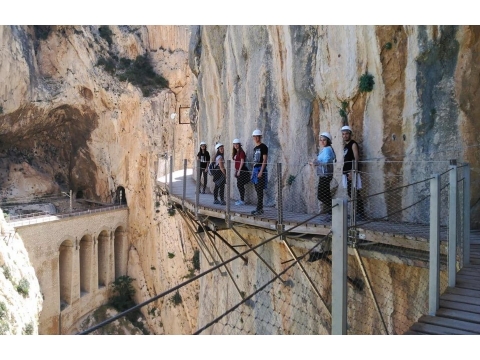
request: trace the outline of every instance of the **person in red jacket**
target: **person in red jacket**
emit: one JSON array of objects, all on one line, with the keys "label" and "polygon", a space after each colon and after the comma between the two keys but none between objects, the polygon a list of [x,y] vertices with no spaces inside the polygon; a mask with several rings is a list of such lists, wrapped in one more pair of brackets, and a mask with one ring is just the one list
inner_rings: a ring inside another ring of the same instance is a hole
[{"label": "person in red jacket", "polygon": [[241,143],[239,139],[234,139],[233,142],[232,158],[235,163],[235,171],[234,176],[237,180],[237,187],[239,191],[240,196],[239,200],[235,202],[235,205],[245,205],[245,186],[250,180],[249,170],[246,165],[246,155]]}]

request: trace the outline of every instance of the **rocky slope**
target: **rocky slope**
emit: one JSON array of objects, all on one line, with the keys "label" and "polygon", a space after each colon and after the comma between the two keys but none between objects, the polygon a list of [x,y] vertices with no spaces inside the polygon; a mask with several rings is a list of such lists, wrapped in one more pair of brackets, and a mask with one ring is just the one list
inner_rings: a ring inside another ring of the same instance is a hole
[{"label": "rocky slope", "polygon": [[[472,165],[472,224],[477,227],[480,195],[477,149],[478,140],[476,94],[479,87],[479,27],[473,26],[53,26],[0,26],[0,188],[2,199],[25,198],[71,190],[87,198],[113,203],[118,187],[124,187],[130,211],[129,236],[129,275],[136,279],[137,301],[142,301],[179,283],[188,275],[196,245],[180,217],[168,215],[168,197],[156,184],[157,173],[162,173],[165,160],[161,155],[175,155],[175,166],[180,169],[183,158],[193,158],[199,142],[206,141],[211,150],[217,140],[229,145],[234,138],[241,138],[250,157],[252,148],[251,133],[256,127],[263,130],[270,149],[269,162],[284,164],[284,174],[297,173],[299,166],[315,156],[319,131],[331,131],[337,155],[341,157],[340,127],[347,123],[353,128],[355,138],[361,145],[363,158],[377,161],[371,185],[382,191],[388,184],[383,178],[399,175],[412,179],[423,179],[436,169],[433,163],[418,167],[414,161],[459,159]],[[209,307],[197,308],[197,295],[208,305],[205,289],[214,283],[204,283],[202,289],[196,284],[182,295],[184,304],[176,307],[167,298],[147,308],[144,313],[151,331],[159,334],[192,333]],[[148,59],[154,70],[168,81],[168,87],[137,85],[135,77],[125,81],[126,68],[134,63],[139,55]],[[317,204],[310,192],[315,186],[315,175],[302,177],[290,194],[306,209],[313,210]],[[360,77],[365,74],[373,76],[373,91],[360,91]],[[260,284],[265,275],[253,268],[250,276]],[[402,160],[396,163],[384,164],[384,160]],[[17,270],[29,265],[27,260]]]}]

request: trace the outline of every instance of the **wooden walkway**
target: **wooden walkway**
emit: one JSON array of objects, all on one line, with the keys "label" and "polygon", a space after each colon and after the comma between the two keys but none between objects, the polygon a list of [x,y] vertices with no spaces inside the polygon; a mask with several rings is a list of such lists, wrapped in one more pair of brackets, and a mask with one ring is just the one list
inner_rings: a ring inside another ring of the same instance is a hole
[{"label": "wooden walkway", "polygon": [[[363,222],[357,222],[358,237],[373,242],[421,251],[428,252],[429,225],[400,223],[396,222],[367,220]],[[326,215],[319,215],[293,212],[283,211],[285,231],[297,226],[291,233],[319,236],[329,234],[331,227],[331,218]],[[277,231],[278,219],[277,207],[264,207],[264,214],[260,216],[250,215],[251,211],[256,209],[254,205],[235,206],[232,199],[230,207],[230,220],[234,223],[240,223]],[[192,169],[187,169],[185,196],[183,200],[183,192],[184,186],[183,179],[184,171],[177,171],[172,174],[172,188],[170,192],[170,199],[176,203],[181,205],[195,213],[196,182],[192,179]],[[210,192],[206,194],[199,194],[198,214],[212,218],[227,219],[226,206],[213,204],[213,196]],[[447,231],[446,227],[441,227],[441,244],[440,248],[442,254],[447,254]],[[157,179],[159,185],[165,186],[165,179],[161,177]],[[169,186],[169,176],[166,182]],[[301,222],[307,223],[298,226]]]},{"label": "wooden walkway", "polygon": [[464,267],[457,273],[455,287],[446,289],[445,293],[440,296],[440,306],[435,316],[424,315],[404,334],[409,335],[436,335],[451,334],[449,335],[461,334],[480,334],[480,230],[473,230],[471,233],[470,264]]}]

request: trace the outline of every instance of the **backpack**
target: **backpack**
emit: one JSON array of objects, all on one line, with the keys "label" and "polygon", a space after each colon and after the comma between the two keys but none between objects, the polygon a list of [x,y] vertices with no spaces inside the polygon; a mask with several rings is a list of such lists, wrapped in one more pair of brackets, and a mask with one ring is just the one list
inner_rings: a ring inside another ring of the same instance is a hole
[{"label": "backpack", "polygon": [[214,176],[215,172],[219,170],[219,166],[215,163],[217,162],[210,162],[209,166],[208,167],[208,173],[210,176]]}]

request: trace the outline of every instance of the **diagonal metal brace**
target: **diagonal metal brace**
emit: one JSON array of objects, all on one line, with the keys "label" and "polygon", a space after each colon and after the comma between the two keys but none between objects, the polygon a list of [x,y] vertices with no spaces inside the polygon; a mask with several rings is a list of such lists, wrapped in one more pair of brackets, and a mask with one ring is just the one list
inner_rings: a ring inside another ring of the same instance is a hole
[{"label": "diagonal metal brace", "polygon": [[331,312],[322,296],[310,277],[303,266],[298,259],[296,255],[288,242],[284,239],[283,241],[287,247],[290,253],[297,263],[301,270],[316,293],[322,302],[327,311],[331,318]]},{"label": "diagonal metal brace", "polygon": [[[240,254],[233,246],[229,244],[227,240],[222,237],[216,230],[211,230],[214,234],[220,238],[225,245],[226,245],[233,251],[238,255],[240,255]],[[245,256],[240,256],[240,258],[245,262],[243,263],[248,264],[248,258],[244,257]]]},{"label": "diagonal metal brace", "polygon": [[231,228],[240,238],[258,257],[270,270],[272,273],[284,283],[286,282],[286,281],[282,279],[270,265],[261,257],[255,249],[252,249],[252,247],[242,236],[233,226]]}]

